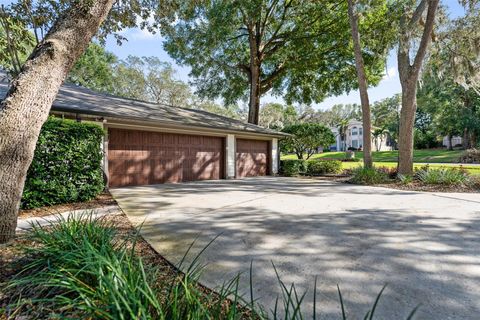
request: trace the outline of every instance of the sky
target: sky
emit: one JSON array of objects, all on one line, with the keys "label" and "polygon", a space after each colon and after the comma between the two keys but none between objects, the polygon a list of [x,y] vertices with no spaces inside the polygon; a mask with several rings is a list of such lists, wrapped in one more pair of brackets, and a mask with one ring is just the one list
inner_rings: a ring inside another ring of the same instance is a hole
[{"label": "sky", "polygon": [[[162,39],[159,34],[152,34],[145,30],[136,28],[124,30],[121,34],[129,40],[118,46],[113,36],[109,36],[106,43],[106,49],[116,55],[121,59],[125,59],[128,55],[145,56],[155,56],[163,61],[171,63],[177,71],[177,78],[186,82],[190,81],[189,74],[190,69],[186,66],[180,66],[163,50]],[[374,102],[389,97],[401,92],[401,88],[398,75],[396,56],[396,51],[392,50],[388,56],[385,70],[385,74],[381,82],[375,87],[369,88],[369,93],[370,101]],[[344,104],[355,103],[360,104],[360,99],[358,91],[354,91],[338,96],[329,97],[319,104],[312,105],[317,109],[327,109],[336,104]],[[453,18],[458,17],[463,15],[464,11],[458,0],[444,0],[440,2],[446,6],[449,14]],[[283,100],[278,97],[273,97],[268,94],[262,98],[261,103],[272,102],[282,102]],[[0,0],[0,4],[8,5],[13,2],[6,0]]]}]

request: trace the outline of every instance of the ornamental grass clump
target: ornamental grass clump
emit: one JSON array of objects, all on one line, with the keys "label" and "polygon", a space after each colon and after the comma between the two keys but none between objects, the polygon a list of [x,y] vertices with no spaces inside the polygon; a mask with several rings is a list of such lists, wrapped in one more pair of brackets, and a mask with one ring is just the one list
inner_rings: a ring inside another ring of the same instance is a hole
[{"label": "ornamental grass clump", "polygon": [[124,238],[118,235],[115,225],[102,218],[95,218],[91,212],[82,216],[61,218],[47,227],[35,226],[28,237],[34,245],[23,248],[28,260],[21,270],[8,285],[7,289],[11,294],[11,302],[6,312],[10,315],[27,311],[32,318],[41,318],[46,315],[55,318],[124,319],[235,319],[234,315],[243,313],[238,308],[239,304],[231,303],[227,296],[234,294],[235,282],[227,283],[218,293],[206,294],[196,283],[200,268],[196,258],[186,274],[180,273],[169,282],[157,283],[158,273],[154,265],[145,265],[141,257],[135,253],[136,236]]},{"label": "ornamental grass clump", "polygon": [[426,168],[416,171],[415,177],[420,181],[425,184],[432,185],[465,185],[469,179],[469,175],[463,170],[454,168],[450,169],[424,169]]}]

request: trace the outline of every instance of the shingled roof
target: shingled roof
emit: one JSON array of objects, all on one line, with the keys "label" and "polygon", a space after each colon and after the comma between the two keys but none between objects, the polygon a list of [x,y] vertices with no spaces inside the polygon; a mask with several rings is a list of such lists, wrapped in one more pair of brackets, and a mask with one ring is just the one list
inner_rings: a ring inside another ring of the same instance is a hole
[{"label": "shingled roof", "polygon": [[[146,122],[154,124],[176,125],[190,127],[198,127],[227,130],[250,133],[254,133],[273,136],[286,136],[285,134],[258,126],[208,112],[205,111],[171,106],[162,104],[157,104],[100,93],[78,86],[70,84],[63,84],[52,106],[52,111],[73,113],[80,114],[114,118]],[[5,73],[0,71],[0,99],[4,98],[8,90],[9,84]]]}]

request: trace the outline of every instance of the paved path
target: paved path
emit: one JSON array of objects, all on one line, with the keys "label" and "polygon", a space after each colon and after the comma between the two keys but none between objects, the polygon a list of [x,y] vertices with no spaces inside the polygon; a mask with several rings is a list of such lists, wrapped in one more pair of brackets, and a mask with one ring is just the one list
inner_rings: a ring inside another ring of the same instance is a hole
[{"label": "paved path", "polygon": [[253,260],[254,270],[255,298],[268,307],[273,307],[275,298],[280,291],[271,263],[275,264],[283,281],[288,284],[294,282],[302,289],[309,289],[306,299],[309,319],[314,276],[318,276],[318,299],[322,319],[340,319],[336,285],[340,284],[351,320],[362,318],[384,284],[389,283],[377,311],[377,319],[404,319],[415,306],[422,304],[415,319],[477,319],[480,311],[480,194],[426,193],[402,191],[390,189],[350,185],[318,180],[268,177],[231,181],[215,181],[125,188],[110,190],[120,206],[135,224],[143,223],[142,234],[158,251],[173,263],[177,263],[191,242],[198,237],[195,247],[197,251],[216,236],[221,235],[204,253],[203,260],[209,262],[201,281],[212,288],[240,272],[246,273],[241,282],[243,290],[247,291],[249,264]]},{"label": "paved path", "polygon": [[57,221],[62,218],[66,218],[70,216],[75,217],[79,217],[86,214],[92,213],[94,217],[100,217],[106,215],[115,214],[119,213],[119,208],[115,204],[110,206],[105,206],[100,208],[88,209],[82,209],[60,213],[57,213],[41,217],[32,217],[28,218],[18,219],[17,224],[16,232],[22,232],[27,231],[31,229],[33,225],[46,226]]}]

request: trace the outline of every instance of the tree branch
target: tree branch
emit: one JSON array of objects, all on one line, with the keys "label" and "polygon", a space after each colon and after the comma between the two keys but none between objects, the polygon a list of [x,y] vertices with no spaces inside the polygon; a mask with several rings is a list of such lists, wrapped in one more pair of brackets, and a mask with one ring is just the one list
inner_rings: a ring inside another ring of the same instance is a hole
[{"label": "tree branch", "polygon": [[418,76],[425,56],[426,54],[427,48],[431,41],[431,36],[435,20],[435,16],[439,1],[440,0],[430,0],[429,3],[426,20],[422,36],[420,43],[419,48],[415,57],[412,69],[415,75]]}]

